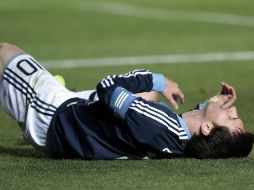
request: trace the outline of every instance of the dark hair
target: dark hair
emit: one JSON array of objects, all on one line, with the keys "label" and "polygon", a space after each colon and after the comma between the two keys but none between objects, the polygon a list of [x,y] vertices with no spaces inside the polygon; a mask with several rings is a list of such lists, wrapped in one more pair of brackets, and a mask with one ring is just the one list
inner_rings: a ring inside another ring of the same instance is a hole
[{"label": "dark hair", "polygon": [[237,133],[233,134],[229,132],[228,128],[222,127],[214,127],[208,136],[202,135],[194,135],[190,141],[186,143],[184,155],[188,157],[198,158],[203,159],[207,159],[211,158],[214,159],[223,158],[242,157],[246,157],[251,152],[254,140],[254,135],[250,133],[237,134]]}]

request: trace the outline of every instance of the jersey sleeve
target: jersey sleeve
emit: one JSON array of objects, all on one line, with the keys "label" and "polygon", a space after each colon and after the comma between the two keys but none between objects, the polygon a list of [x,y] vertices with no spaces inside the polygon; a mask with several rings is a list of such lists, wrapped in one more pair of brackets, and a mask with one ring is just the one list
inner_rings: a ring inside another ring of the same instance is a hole
[{"label": "jersey sleeve", "polygon": [[149,92],[153,90],[154,91],[161,92],[164,90],[165,86],[165,78],[163,75],[159,74],[154,74],[152,73],[148,70],[135,70],[128,73],[121,75],[110,75],[104,78],[97,86],[97,91],[100,102],[101,101],[107,105],[111,104],[110,103],[111,98],[116,89],[120,87],[124,89],[125,89],[131,93]]}]

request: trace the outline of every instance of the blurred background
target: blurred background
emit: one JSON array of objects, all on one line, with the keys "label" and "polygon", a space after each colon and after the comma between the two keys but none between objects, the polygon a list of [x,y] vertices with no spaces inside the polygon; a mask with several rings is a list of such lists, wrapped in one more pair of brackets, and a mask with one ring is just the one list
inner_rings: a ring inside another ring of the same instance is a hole
[{"label": "blurred background", "polygon": [[[114,73],[124,72],[141,67],[162,73],[179,83],[185,93],[186,103],[179,112],[189,109],[195,104],[217,93],[220,89],[219,82],[225,81],[235,86],[238,92],[238,99],[239,111],[246,120],[247,124],[253,126],[254,120],[252,116],[252,105],[248,103],[253,100],[254,92],[251,87],[254,83],[252,78],[254,69],[253,65],[254,53],[254,1],[248,0],[238,0],[234,1],[226,0],[183,0],[179,1],[173,0],[110,0],[74,0],[70,1],[54,0],[37,1],[33,0],[9,0],[0,2],[0,41],[15,44],[32,55],[43,64],[54,74],[60,74],[64,76],[67,82],[67,87],[78,90],[93,89],[99,80],[106,75]],[[168,63],[182,63],[172,65]],[[106,66],[110,63],[114,66]]]},{"label": "blurred background", "polygon": [[[77,90],[94,89],[97,83],[106,75],[124,73],[134,69],[145,68],[157,73],[162,73],[179,84],[185,95],[185,103],[176,112],[180,113],[192,108],[197,104],[220,92],[220,82],[224,81],[235,86],[238,96],[236,104],[240,116],[243,120],[248,131],[254,132],[254,111],[253,106],[254,88],[254,0],[73,0],[69,1],[59,0],[0,0],[0,41],[15,44],[34,57],[41,63],[48,68],[53,75],[60,74],[65,78],[68,88]],[[254,150],[247,159],[207,160],[179,159],[140,161],[109,161],[49,160],[31,146],[24,142],[18,126],[8,115],[0,111],[0,189],[67,189],[199,189],[243,189],[253,189],[253,160]]]},{"label": "blurred background", "polygon": [[170,54],[181,54],[200,53],[242,51],[250,51],[254,49],[254,1],[248,0],[237,0],[233,1],[227,0],[154,0],[113,0],[109,1],[103,0],[74,0],[70,1],[56,0],[46,0],[42,1],[34,0],[10,0],[6,1],[2,0],[0,3],[0,40],[16,44],[41,60],[76,59],[103,57],[132,56]]}]

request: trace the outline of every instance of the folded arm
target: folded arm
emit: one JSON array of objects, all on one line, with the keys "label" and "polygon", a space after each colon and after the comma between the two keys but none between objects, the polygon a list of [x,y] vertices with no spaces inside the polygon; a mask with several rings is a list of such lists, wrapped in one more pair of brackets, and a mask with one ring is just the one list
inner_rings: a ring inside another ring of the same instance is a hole
[{"label": "folded arm", "polygon": [[131,139],[136,139],[132,142],[143,144],[149,152],[164,154],[166,150],[170,150],[165,153],[176,153],[174,149],[179,150],[174,146],[181,146],[177,145],[176,139],[186,140],[188,138],[183,129],[179,125],[176,114],[171,109],[164,105],[159,103],[144,100],[144,99],[133,94],[134,93],[139,93],[145,91],[149,91],[153,90],[161,93],[168,99],[183,98],[182,93],[177,84],[165,78],[163,75],[153,74],[151,72],[142,70],[143,71],[138,71],[132,72],[126,75],[115,75],[107,77],[100,82],[97,86],[97,90],[99,98],[114,114],[114,115],[123,120],[129,132]]},{"label": "folded arm", "polygon": [[[184,96],[182,92],[178,86],[175,82],[168,79],[160,74],[154,74],[147,70],[135,70],[123,75],[112,75],[108,76],[101,81],[97,86],[97,92],[100,100],[106,104],[106,105],[110,105],[111,98],[116,89],[121,87],[121,88],[126,90],[131,95],[144,92],[148,92],[153,91],[160,92],[164,97],[167,100],[172,104],[175,109],[179,108],[177,103],[178,99],[182,104],[184,100]],[[118,90],[119,93],[121,94],[120,90]],[[114,96],[116,98],[116,92]]]}]

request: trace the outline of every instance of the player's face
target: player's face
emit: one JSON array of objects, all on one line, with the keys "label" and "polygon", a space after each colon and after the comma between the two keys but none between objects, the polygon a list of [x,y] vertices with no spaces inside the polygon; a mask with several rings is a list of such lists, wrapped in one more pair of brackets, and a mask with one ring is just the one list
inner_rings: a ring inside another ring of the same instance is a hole
[{"label": "player's face", "polygon": [[245,131],[244,125],[242,121],[238,116],[236,107],[226,108],[228,109],[221,108],[219,104],[215,102],[216,103],[212,102],[213,103],[209,103],[206,109],[206,117],[216,126],[220,126],[228,128],[231,133],[244,133]]}]

